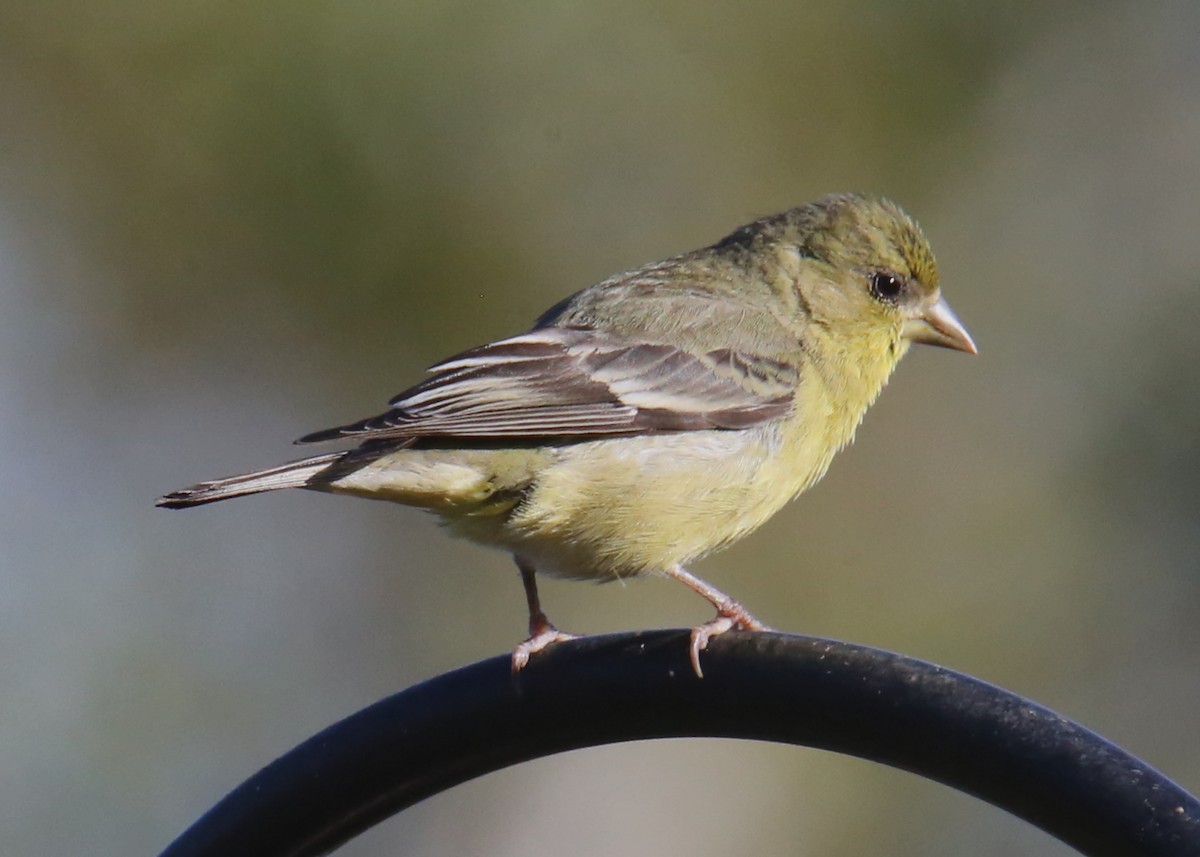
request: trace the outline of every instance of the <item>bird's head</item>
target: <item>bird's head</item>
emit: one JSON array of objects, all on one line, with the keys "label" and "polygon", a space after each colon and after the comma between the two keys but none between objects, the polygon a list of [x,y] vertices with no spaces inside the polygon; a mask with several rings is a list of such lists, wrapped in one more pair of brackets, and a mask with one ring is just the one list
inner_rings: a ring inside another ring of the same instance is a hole
[{"label": "bird's head", "polygon": [[822,326],[833,338],[887,337],[899,357],[912,341],[976,353],[974,342],[941,294],[935,257],[918,224],[895,204],[883,198],[852,194],[834,194],[759,222],[760,239],[774,245],[778,257],[790,256],[799,305],[813,323]]}]

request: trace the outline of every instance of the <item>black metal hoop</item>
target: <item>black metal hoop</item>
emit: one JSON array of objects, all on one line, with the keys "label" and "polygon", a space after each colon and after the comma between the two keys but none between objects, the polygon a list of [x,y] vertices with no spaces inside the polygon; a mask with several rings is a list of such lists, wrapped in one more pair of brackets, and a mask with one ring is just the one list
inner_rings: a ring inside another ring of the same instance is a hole
[{"label": "black metal hoop", "polygon": [[1195,857],[1200,854],[1200,802],[1162,774],[1094,733],[1030,701],[970,677],[904,656],[840,642],[775,633],[730,633],[716,639],[703,657],[704,679],[694,676],[687,659],[687,631],[672,630],[591,637],[554,645],[514,677],[507,657],[494,658],[445,674],[378,702],[326,729],[255,774],[215,806],[165,850],[161,857],[310,857],[326,853],[399,810],[461,782],[522,761],[582,747],[651,738],[701,736],[770,740],[833,750],[908,770],[977,796],[1032,823],[1091,857]]}]

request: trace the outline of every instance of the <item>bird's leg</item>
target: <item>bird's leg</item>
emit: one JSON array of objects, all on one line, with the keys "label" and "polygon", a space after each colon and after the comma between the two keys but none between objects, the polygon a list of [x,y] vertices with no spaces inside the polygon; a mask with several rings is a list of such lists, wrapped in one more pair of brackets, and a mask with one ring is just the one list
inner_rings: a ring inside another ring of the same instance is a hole
[{"label": "bird's leg", "polygon": [[717,616],[711,621],[692,629],[690,643],[690,656],[692,665],[697,677],[703,678],[699,657],[701,652],[706,649],[710,639],[733,629],[756,631],[769,631],[770,627],[756,619],[742,604],[710,584],[696,577],[681,566],[675,565],[665,570],[668,576],[682,583],[709,601],[717,609]]},{"label": "bird's leg", "polygon": [[512,672],[516,673],[526,666],[531,656],[556,642],[575,639],[575,635],[560,632],[549,620],[541,608],[533,566],[520,557],[514,557],[521,575],[526,595],[529,612],[529,638],[517,646],[512,653]]}]

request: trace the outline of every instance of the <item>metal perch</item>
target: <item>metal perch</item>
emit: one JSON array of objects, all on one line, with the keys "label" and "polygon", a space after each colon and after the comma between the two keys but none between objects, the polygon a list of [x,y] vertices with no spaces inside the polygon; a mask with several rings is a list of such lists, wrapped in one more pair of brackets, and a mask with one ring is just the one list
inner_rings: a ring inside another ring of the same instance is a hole
[{"label": "metal perch", "polygon": [[688,661],[688,631],[669,630],[584,638],[554,645],[514,676],[507,654],[447,673],[378,702],[324,730],[246,780],[162,852],[162,857],[311,857],[327,853],[388,816],[459,783],[522,761],[582,747],[653,738],[700,736],[766,740],[833,750],[908,770],[979,797],[1035,825],[1091,857],[1195,857],[1200,854],[1200,802],[1153,768],[1074,722],[1007,691],[929,663],[858,645],[778,633],[730,633],[715,640],[703,656],[704,678],[698,680]]}]

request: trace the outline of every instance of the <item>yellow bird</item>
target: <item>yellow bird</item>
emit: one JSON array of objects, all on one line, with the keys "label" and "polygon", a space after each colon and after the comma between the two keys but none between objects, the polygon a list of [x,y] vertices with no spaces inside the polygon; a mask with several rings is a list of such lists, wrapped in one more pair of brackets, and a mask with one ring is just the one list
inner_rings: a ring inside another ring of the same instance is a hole
[{"label": "yellow bird", "polygon": [[748,534],[824,475],[835,453],[851,441],[860,421],[913,341],[976,353],[973,341],[941,295],[934,256],[917,223],[888,199],[837,193],[746,225],[710,246],[611,277],[569,297],[545,313],[527,333],[474,348],[434,365],[428,378],[395,397],[382,415],[303,437],[298,443],[351,439],[359,446],[194,486],[160,497],[158,506],[181,508],[277,489],[298,488],[391,501],[436,512],[453,533],[513,554],[529,601],[529,637],[512,652],[514,672],[545,646],[568,637],[552,625],[539,605],[535,574],[604,581],[657,573],[680,581],[715,605],[716,618],[692,630],[692,666],[700,676],[700,654],[712,637],[732,629],[765,629],[741,604],[687,571],[685,565]]}]

